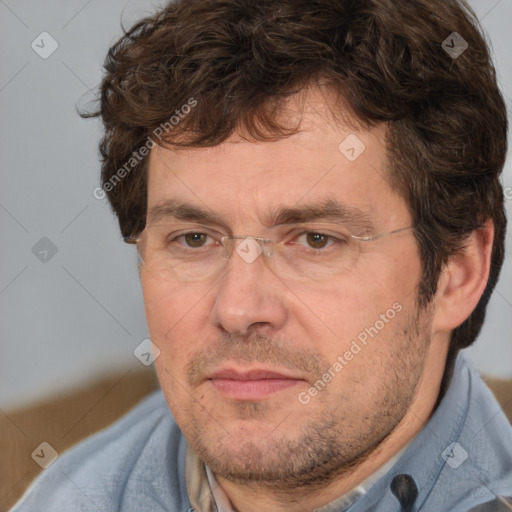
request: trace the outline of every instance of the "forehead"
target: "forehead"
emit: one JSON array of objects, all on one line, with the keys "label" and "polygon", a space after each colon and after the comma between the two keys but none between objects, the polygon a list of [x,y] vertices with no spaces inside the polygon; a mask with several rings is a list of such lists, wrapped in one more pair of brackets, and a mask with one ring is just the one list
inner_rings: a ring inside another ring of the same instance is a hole
[{"label": "forehead", "polygon": [[313,93],[286,106],[286,122],[301,123],[297,134],[272,142],[248,141],[235,133],[222,144],[208,148],[167,149],[157,146],[150,153],[148,180],[148,209],[169,200],[182,201],[224,217],[232,222],[251,222],[261,224],[269,211],[278,207],[292,207],[334,199],[348,208],[357,208],[370,217],[378,217],[391,222],[393,217],[408,215],[404,200],[395,194],[389,185],[388,178],[384,124],[368,130],[333,121],[331,110],[323,95]]}]

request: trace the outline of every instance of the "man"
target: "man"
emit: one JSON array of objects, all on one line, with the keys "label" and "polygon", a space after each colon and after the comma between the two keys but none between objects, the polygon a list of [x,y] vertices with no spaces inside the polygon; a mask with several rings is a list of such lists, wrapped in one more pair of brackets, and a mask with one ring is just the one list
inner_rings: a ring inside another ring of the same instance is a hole
[{"label": "man", "polygon": [[434,511],[455,512],[512,510],[512,429],[489,390],[459,352],[477,337],[503,260],[506,221],[499,178],[506,154],[506,113],[485,42],[468,7],[453,0],[263,0],[181,0],[132,28],[109,52],[101,93],[101,113],[104,123],[102,186],[118,216],[124,240],[137,245],[146,312],[161,389],[112,427],[76,447],[49,468],[14,511],[341,511]]}]

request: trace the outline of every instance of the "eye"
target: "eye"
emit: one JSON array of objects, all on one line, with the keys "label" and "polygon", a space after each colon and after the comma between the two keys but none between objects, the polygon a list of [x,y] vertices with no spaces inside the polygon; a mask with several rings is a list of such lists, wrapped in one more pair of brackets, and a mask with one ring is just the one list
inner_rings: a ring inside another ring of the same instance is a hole
[{"label": "eye", "polygon": [[323,249],[331,245],[334,241],[334,237],[322,233],[314,232],[305,232],[297,237],[297,242],[302,244],[305,243],[312,249]]},{"label": "eye", "polygon": [[211,243],[206,244],[209,238],[214,242],[208,234],[201,232],[190,232],[188,233],[184,233],[177,236],[172,239],[171,242],[177,241],[180,245],[192,248],[200,248],[206,245],[211,245]]}]

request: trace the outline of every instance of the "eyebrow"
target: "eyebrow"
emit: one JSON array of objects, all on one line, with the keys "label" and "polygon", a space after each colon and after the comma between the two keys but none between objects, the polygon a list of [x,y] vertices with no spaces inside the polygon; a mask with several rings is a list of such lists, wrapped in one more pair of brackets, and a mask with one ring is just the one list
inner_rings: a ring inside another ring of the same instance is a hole
[{"label": "eyebrow", "polygon": [[[323,220],[337,222],[349,225],[356,229],[374,232],[374,224],[367,213],[358,208],[345,205],[332,198],[328,198],[323,201],[290,207],[274,207],[270,209],[263,223],[267,227],[272,227],[289,224],[297,224]],[[147,224],[151,225],[166,220],[177,220],[217,225],[230,232],[228,226],[222,217],[212,212],[192,204],[173,199],[168,199],[157,204],[149,209]]]}]

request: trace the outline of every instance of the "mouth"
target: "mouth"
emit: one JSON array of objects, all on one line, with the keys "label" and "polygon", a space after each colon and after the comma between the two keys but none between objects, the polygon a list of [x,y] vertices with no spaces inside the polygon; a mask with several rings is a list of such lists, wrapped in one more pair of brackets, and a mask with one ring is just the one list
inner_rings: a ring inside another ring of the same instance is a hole
[{"label": "mouth", "polygon": [[265,369],[254,369],[246,371],[239,371],[232,368],[225,368],[214,373],[207,379],[216,390],[227,398],[239,401],[262,401],[275,394],[293,387],[305,382],[304,379],[286,374]]}]

